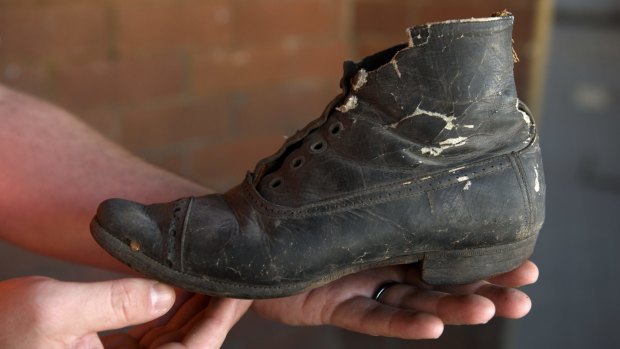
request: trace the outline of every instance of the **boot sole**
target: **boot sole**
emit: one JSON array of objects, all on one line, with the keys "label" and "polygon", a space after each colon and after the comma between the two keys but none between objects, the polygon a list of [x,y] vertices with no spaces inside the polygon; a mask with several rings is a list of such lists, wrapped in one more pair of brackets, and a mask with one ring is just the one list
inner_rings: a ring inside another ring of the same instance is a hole
[{"label": "boot sole", "polygon": [[451,285],[464,284],[486,279],[515,269],[532,254],[537,238],[537,233],[525,239],[513,243],[495,246],[462,250],[436,251],[429,251],[351,266],[313,280],[293,282],[277,285],[258,285],[237,283],[206,276],[199,277],[173,270],[138,251],[133,251],[128,243],[120,240],[105,230],[94,218],[91,222],[91,231],[95,240],[113,256],[140,273],[166,283],[172,284],[192,292],[215,296],[252,299],[287,297],[311,289],[316,288],[349,274],[372,268],[415,263],[420,262],[422,280],[431,285]]}]

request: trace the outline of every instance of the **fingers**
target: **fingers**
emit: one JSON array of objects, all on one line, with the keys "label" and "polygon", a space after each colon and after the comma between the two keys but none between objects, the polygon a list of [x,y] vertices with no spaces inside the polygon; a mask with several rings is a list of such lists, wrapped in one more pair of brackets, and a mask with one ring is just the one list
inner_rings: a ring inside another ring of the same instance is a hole
[{"label": "fingers", "polygon": [[[140,340],[140,346],[146,348],[151,347],[156,340],[158,341],[164,337],[169,338],[172,333],[179,334],[181,329],[198,314],[202,312],[209,303],[211,298],[207,296],[195,294],[181,305],[167,323],[163,324],[159,327],[153,328],[142,336],[137,336]],[[133,331],[132,334],[136,335]]]},{"label": "fingers", "polygon": [[137,338],[141,338],[151,331],[156,328],[162,327],[168,323],[174,315],[178,312],[179,308],[183,306],[194,294],[188,292],[181,289],[175,288],[175,292],[176,296],[175,302],[173,306],[165,315],[147,323],[137,326],[132,327],[128,332],[131,336]]},{"label": "fingers", "polygon": [[[519,318],[528,313],[532,303],[525,293],[513,288],[535,282],[538,276],[538,270],[532,262],[526,261],[518,268],[508,273],[483,281],[465,285],[436,286],[428,285],[422,281],[419,270],[414,265],[385,267],[365,271],[347,276],[322,287],[297,296],[277,300],[257,301],[255,308],[262,316],[292,324],[331,324],[354,331],[374,335],[392,336],[404,338],[435,338],[441,334],[444,324],[477,324],[486,323],[496,315],[511,318]],[[399,282],[382,295],[379,303],[372,298],[378,287],[390,281]]]},{"label": "fingers", "polygon": [[490,283],[507,287],[519,287],[531,284],[537,281],[539,273],[537,266],[532,262],[527,260],[517,268],[509,272],[492,277],[485,281],[474,282],[469,284],[455,285],[446,285],[434,286],[424,283],[421,278],[418,268],[413,267],[409,267],[404,274],[404,282],[425,289],[433,289],[448,293],[457,294],[473,294],[480,286]]},{"label": "fingers", "polygon": [[166,327],[171,328],[180,328],[184,326],[189,322],[199,313],[209,306],[211,302],[214,298],[204,295],[196,294],[186,301],[178,310],[166,325]]},{"label": "fingers", "polygon": [[140,340],[140,347],[165,349],[174,348],[220,348],[230,330],[248,309],[253,301],[221,298],[214,298],[197,294],[185,303],[166,326],[154,329]]},{"label": "fingers", "polygon": [[196,324],[192,324],[184,341],[188,348],[220,348],[230,330],[247,311],[252,303],[252,300],[244,300],[224,298],[213,298],[206,310],[203,317]]},{"label": "fingers", "polygon": [[525,293],[515,288],[533,283],[537,280],[539,273],[537,266],[532,262],[528,260],[516,269],[507,273],[499,275],[488,280],[465,285],[442,286],[435,288],[444,292],[456,294],[476,294],[486,298],[495,304],[496,311],[496,316],[516,319],[525,316],[530,310],[532,305],[531,300]]},{"label": "fingers", "polygon": [[433,314],[439,317],[446,324],[469,324],[469,325],[486,323],[495,315],[495,306],[493,302],[485,297],[473,294],[467,295],[454,295],[436,291],[426,290],[404,284],[400,284],[389,288],[380,299],[382,303],[401,308],[412,309]]},{"label": "fingers", "polygon": [[335,307],[332,313],[329,317],[329,323],[347,329],[358,332],[377,336],[398,337],[406,339],[423,339],[438,338],[443,331],[443,324],[441,319],[434,315],[428,313],[405,309],[401,309],[380,303],[372,299],[360,296],[351,299],[342,303]]},{"label": "fingers", "polygon": [[491,278],[487,281],[482,281],[464,285],[454,285],[433,287],[423,284],[417,268],[409,268],[404,275],[404,281],[408,284],[401,284],[393,287],[381,298],[382,302],[396,306],[432,313],[441,318],[445,324],[473,324],[486,323],[494,316],[510,318],[520,318],[526,315],[531,309],[531,300],[525,293],[514,288],[534,283],[538,277],[538,269],[534,263],[528,260],[516,269],[510,272]]},{"label": "fingers", "polygon": [[538,280],[539,272],[538,268],[532,261],[528,260],[516,269],[510,272],[493,277],[488,280],[491,283],[504,286],[511,287],[519,287],[535,283]]},{"label": "fingers", "polygon": [[172,307],[175,298],[174,291],[171,287],[150,280],[138,279],[123,279],[110,281],[93,283],[77,283],[57,282],[46,290],[47,296],[54,300],[60,309],[74,320],[68,326],[72,327],[79,326],[84,334],[101,331],[121,328],[150,321],[164,314]]},{"label": "fingers", "polygon": [[517,289],[494,285],[492,284],[487,284],[480,287],[476,290],[476,294],[487,298],[495,304],[497,316],[516,319],[524,316],[531,310],[531,300],[525,293]]}]

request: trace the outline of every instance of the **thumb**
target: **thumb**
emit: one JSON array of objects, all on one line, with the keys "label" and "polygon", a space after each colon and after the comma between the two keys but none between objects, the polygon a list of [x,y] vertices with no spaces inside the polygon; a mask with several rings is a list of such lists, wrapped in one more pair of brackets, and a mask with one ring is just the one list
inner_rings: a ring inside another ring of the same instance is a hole
[{"label": "thumb", "polygon": [[151,280],[139,279],[122,279],[109,281],[92,283],[62,283],[65,294],[58,298],[67,300],[76,308],[67,307],[67,303],[63,306],[66,311],[73,311],[72,318],[75,319],[73,325],[77,325],[83,330],[83,334],[121,328],[147,322],[165,314],[174,305],[175,295],[172,287]]},{"label": "thumb", "polygon": [[228,333],[231,329],[247,311],[252,303],[252,300],[247,300],[223,298],[217,298],[213,297],[211,300],[201,320],[194,324],[184,340],[184,344],[189,348],[220,348],[222,345]]}]

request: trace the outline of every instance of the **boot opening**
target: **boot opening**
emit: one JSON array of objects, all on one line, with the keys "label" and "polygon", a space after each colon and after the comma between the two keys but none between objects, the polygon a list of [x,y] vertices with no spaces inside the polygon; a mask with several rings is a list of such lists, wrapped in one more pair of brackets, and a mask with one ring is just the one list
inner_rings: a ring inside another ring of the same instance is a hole
[{"label": "boot opening", "polygon": [[358,63],[358,68],[362,68],[369,72],[378,69],[378,68],[387,64],[394,58],[397,53],[406,48],[409,47],[408,44],[400,44],[390,48],[367,57],[366,57]]}]

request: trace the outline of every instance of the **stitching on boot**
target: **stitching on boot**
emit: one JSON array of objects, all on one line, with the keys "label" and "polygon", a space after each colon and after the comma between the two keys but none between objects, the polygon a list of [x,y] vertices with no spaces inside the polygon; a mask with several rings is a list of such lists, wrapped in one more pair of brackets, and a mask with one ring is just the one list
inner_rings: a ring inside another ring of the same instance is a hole
[{"label": "stitching on boot", "polygon": [[[524,211],[527,212],[528,217],[527,224],[527,232],[520,232],[524,235],[528,235],[532,231],[533,225],[533,205],[531,193],[529,189],[528,181],[525,172],[522,162],[519,156],[514,153],[510,154],[511,162],[513,166],[520,187],[524,202]],[[517,238],[524,238],[518,235]]]},{"label": "stitching on boot", "polygon": [[[257,193],[252,190],[250,183],[246,180],[242,186],[242,195],[255,206],[260,213],[269,217],[281,216],[292,218],[302,218],[351,209],[361,208],[403,198],[414,196],[426,191],[436,191],[462,183],[457,179],[466,176],[471,179],[497,172],[510,167],[510,160],[506,154],[462,169],[454,172],[443,171],[435,175],[421,178],[416,178],[406,181],[375,188],[368,193],[360,193],[299,208],[292,208],[273,205],[264,199]],[[439,183],[432,184],[427,180],[433,177],[437,178]]]}]

